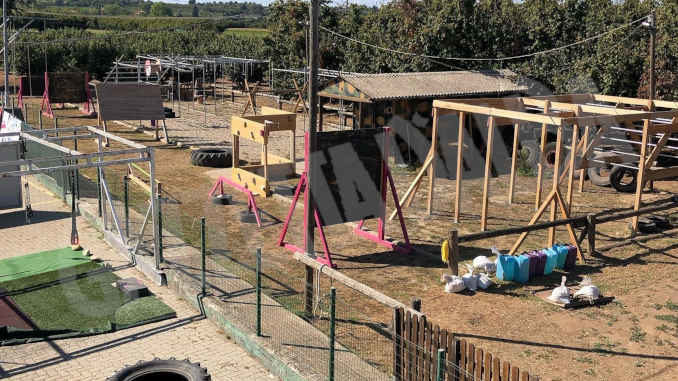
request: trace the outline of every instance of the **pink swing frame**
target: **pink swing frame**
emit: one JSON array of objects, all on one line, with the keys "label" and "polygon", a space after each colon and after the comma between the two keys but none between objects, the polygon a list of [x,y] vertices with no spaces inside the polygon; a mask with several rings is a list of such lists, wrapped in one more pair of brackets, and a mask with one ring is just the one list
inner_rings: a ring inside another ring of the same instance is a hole
[{"label": "pink swing frame", "polygon": [[[389,140],[386,138],[383,146],[387,156],[382,163],[382,175],[381,198],[384,209],[378,218],[377,233],[363,229],[365,220],[361,220],[353,230],[356,235],[372,241],[391,250],[403,253],[408,253],[412,250],[394,182],[388,164]],[[284,241],[297,203],[303,188],[304,200],[310,197],[310,188],[307,174],[309,166],[308,157],[309,159],[308,142],[309,136],[307,131],[305,135],[305,169],[296,188],[294,197],[278,240],[278,245],[294,252],[304,252],[305,250],[293,244]],[[386,203],[387,193],[386,182],[388,182],[395,204],[405,242],[403,246],[386,239],[385,233],[386,215]],[[337,267],[332,258],[321,220],[316,207],[314,207],[314,219],[320,235],[324,256],[315,258],[318,262],[333,268]],[[304,208],[304,232],[307,228],[307,210]],[[390,134],[390,127],[384,128],[386,134]],[[306,237],[304,237],[304,247],[306,247]]]},{"label": "pink swing frame", "polygon": [[255,198],[252,192],[248,189],[221,175],[217,180],[217,181],[211,189],[208,194],[208,198],[213,197],[216,190],[219,188],[220,194],[224,195],[224,188],[223,184],[226,183],[232,186],[238,190],[246,194],[248,198],[248,211],[254,213],[259,228],[263,227],[262,226],[260,215],[260,211],[256,204]]}]

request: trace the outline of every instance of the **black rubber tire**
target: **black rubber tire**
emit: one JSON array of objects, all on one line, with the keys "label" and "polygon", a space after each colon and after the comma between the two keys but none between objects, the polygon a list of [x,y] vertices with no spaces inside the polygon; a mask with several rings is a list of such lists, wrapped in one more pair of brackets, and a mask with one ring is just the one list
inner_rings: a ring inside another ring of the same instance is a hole
[{"label": "black rubber tire", "polygon": [[540,148],[538,143],[534,140],[525,140],[520,143],[521,152],[521,156],[524,160],[524,164],[536,171],[538,167],[540,152]]},{"label": "black rubber tire", "polygon": [[[617,191],[625,193],[633,193],[636,191],[637,183],[637,171],[624,167],[616,166],[609,175],[610,183]],[[632,176],[632,181],[628,182],[621,182],[627,174]]]},{"label": "black rubber tire", "polygon": [[232,202],[232,197],[231,195],[223,194],[219,194],[221,195],[216,195],[211,198],[213,204],[220,205],[230,205]]},{"label": "black rubber tire", "polygon": [[591,181],[591,183],[597,186],[606,187],[610,187],[610,179],[609,175],[605,176],[600,173],[602,168],[598,167],[589,167],[587,171],[588,176]]},{"label": "black rubber tire", "polygon": [[[140,361],[134,365],[125,367],[106,380],[109,381],[140,381],[149,379],[158,380],[169,380],[204,381],[210,381],[211,377],[205,368],[201,367],[199,363],[192,363],[188,360],[181,360],[171,359],[167,360],[155,359],[150,361]],[[149,378],[154,373],[156,373],[155,378]]]},{"label": "black rubber tire", "polygon": [[232,166],[232,150],[229,148],[205,148],[191,151],[191,163],[196,166],[213,167],[219,168],[230,167]]},{"label": "black rubber tire", "polygon": [[[545,166],[544,167],[545,171],[552,172],[555,161],[556,147],[556,142],[548,142],[545,146],[545,155],[544,162]],[[566,156],[561,156],[562,160]]]}]

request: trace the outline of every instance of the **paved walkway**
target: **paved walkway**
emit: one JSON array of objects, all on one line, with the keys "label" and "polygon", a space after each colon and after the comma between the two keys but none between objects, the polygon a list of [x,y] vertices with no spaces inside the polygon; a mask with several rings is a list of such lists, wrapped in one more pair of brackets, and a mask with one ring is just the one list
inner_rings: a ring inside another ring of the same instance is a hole
[{"label": "paved walkway", "polygon": [[[156,286],[144,278],[141,273],[127,266],[127,262],[101,240],[101,234],[87,223],[84,218],[79,217],[77,222],[79,235],[82,245],[92,250],[95,256],[105,261],[115,268],[115,273],[121,277],[135,277],[144,280],[149,289],[177,312],[177,318],[113,333],[88,337],[27,344],[0,348],[0,379],[41,381],[39,380],[103,380],[124,366],[143,360],[174,357],[181,359],[187,358],[206,367],[214,380],[274,380],[275,378],[211,322],[196,313],[192,307],[165,287]],[[0,259],[20,255],[68,246],[71,228],[70,209],[59,199],[54,198],[32,185],[31,194],[35,215],[31,225],[24,225],[24,214],[22,210],[0,210]]]}]

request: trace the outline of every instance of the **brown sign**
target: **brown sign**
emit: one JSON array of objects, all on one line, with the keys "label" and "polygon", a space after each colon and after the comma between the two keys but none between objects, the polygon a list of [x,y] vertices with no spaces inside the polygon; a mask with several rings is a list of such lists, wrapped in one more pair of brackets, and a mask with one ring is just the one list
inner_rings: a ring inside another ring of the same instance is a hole
[{"label": "brown sign", "polygon": [[133,83],[108,83],[96,85],[96,90],[101,120],[105,121],[112,120],[164,120],[164,110],[161,95],[160,86],[151,84]]},{"label": "brown sign", "polygon": [[[48,73],[49,83],[49,98],[51,103],[79,103],[87,101],[86,85],[86,76],[85,72],[55,72],[51,73]],[[32,90],[35,94],[35,89]]]}]

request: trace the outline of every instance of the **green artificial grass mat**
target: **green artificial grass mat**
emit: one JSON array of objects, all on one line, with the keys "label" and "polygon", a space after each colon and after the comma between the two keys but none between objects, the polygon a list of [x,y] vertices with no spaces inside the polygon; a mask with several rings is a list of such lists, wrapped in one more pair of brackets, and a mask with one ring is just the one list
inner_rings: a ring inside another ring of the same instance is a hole
[{"label": "green artificial grass mat", "polygon": [[120,328],[145,322],[177,316],[172,309],[154,296],[144,297],[131,301],[112,284],[120,278],[109,270],[93,262],[89,262],[77,266],[0,283],[0,288],[5,289],[23,313],[31,319],[40,331],[50,331],[67,330],[79,332],[94,331],[108,332],[114,327]]},{"label": "green artificial grass mat", "polygon": [[84,263],[91,262],[89,258],[83,255],[83,250],[74,251],[69,247],[60,249],[41,252],[0,260],[0,282],[4,282],[70,267]]}]

